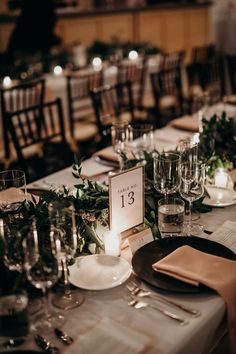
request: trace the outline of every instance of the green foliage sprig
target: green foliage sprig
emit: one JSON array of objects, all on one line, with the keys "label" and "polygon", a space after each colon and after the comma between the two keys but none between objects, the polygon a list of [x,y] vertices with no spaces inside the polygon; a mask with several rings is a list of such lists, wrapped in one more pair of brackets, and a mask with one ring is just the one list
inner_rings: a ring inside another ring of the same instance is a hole
[{"label": "green foliage sprig", "polygon": [[212,177],[216,168],[223,167],[229,169],[236,168],[236,143],[234,139],[234,124],[236,124],[233,118],[227,117],[224,111],[221,116],[214,115],[210,120],[204,118],[202,122],[203,127],[203,131],[200,135],[200,148],[199,153],[200,157],[204,160],[209,168],[209,175]]}]

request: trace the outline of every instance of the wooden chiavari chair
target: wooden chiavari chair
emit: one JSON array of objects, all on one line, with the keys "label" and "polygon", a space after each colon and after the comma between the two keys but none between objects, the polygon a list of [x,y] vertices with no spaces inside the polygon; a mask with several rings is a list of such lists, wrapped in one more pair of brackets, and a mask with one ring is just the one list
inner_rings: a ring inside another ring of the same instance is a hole
[{"label": "wooden chiavari chair", "polygon": [[184,110],[183,106],[184,102],[182,84],[181,69],[178,67],[173,69],[161,70],[162,71],[150,74],[153,95],[155,102],[155,111],[157,119],[156,123],[157,127],[163,126],[170,120],[177,117],[182,115]]},{"label": "wooden chiavari chair", "polygon": [[62,107],[60,98],[54,101],[16,111],[7,113],[7,126],[12,138],[18,159],[16,163],[25,171],[29,182],[30,181],[49,174],[69,165],[73,162],[73,154],[66,140]]},{"label": "wooden chiavari chair", "polygon": [[96,116],[98,129],[100,134],[101,141],[100,146],[103,147],[110,144],[110,128],[113,123],[125,121],[126,122],[131,122],[135,120],[134,113],[134,107],[131,82],[127,81],[128,82],[123,82],[112,85],[106,85],[91,91],[91,95]]},{"label": "wooden chiavari chair", "polygon": [[44,101],[45,93],[45,82],[44,78],[39,80],[35,80],[30,82],[18,84],[8,88],[0,88],[1,110],[2,120],[3,134],[5,157],[10,158],[10,151],[9,138],[7,128],[7,119],[8,113],[13,113],[20,110],[37,105],[42,105]]},{"label": "wooden chiavari chair", "polygon": [[132,84],[132,92],[133,96],[134,106],[137,109],[143,109],[143,97],[145,89],[145,83],[147,71],[146,61],[146,57],[143,57],[143,58],[136,61],[122,61],[118,66],[118,74],[117,79],[118,83],[120,83],[130,81]]}]

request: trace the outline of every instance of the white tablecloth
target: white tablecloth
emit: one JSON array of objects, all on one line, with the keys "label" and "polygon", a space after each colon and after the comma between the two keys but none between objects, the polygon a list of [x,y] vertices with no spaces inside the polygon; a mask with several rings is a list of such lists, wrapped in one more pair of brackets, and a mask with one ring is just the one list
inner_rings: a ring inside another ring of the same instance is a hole
[{"label": "white tablecloth", "polygon": [[[201,310],[201,316],[197,318],[192,318],[188,316],[189,320],[189,324],[185,326],[181,326],[157,312],[151,309],[147,309],[137,310],[128,306],[123,296],[128,293],[124,284],[114,289],[94,292],[78,290],[83,292],[86,299],[84,304],[79,308],[66,312],[67,321],[64,327],[65,330],[75,338],[79,337],[77,345],[67,349],[65,353],[72,354],[85,354],[96,351],[91,351],[93,347],[92,343],[90,348],[88,338],[95,340],[102,353],[109,354],[101,349],[109,343],[111,347],[113,354],[120,353],[116,341],[111,333],[107,336],[105,341],[99,341],[99,334],[101,340],[101,332],[98,330],[100,322],[107,321],[107,317],[121,323],[124,332],[120,334],[125,337],[126,330],[131,329],[135,331],[136,337],[141,333],[147,338],[150,348],[144,353],[161,354],[202,354],[209,353],[212,348],[216,345],[226,331],[225,317],[225,305],[222,299],[217,295],[213,293],[189,294],[165,294],[176,301],[197,309]],[[236,209],[236,205],[223,208],[214,208],[211,212],[200,215],[200,223],[207,229],[213,231],[226,220],[235,221]],[[71,175],[71,168],[68,168],[33,183],[28,187],[40,187],[47,188],[51,184],[55,187],[58,183],[72,186],[79,181]],[[160,141],[164,144],[176,143],[188,133],[178,130],[172,127],[166,127],[156,132],[156,139]],[[130,249],[123,250],[122,256],[126,258],[131,258]],[[28,347],[31,348],[35,346],[32,342],[28,342]],[[132,353],[138,353],[138,351],[129,351]],[[183,316],[183,312],[176,311]],[[55,340],[52,334],[51,339]]]}]

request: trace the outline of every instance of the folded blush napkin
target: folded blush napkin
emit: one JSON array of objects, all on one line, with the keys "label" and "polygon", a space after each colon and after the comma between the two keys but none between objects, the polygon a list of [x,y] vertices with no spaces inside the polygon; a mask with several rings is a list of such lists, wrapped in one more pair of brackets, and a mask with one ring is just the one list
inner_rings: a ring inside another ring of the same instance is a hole
[{"label": "folded blush napkin", "polygon": [[193,132],[198,132],[199,130],[199,124],[198,117],[194,115],[195,116],[186,116],[172,120],[169,124],[174,127],[180,129]]},{"label": "folded blush napkin", "polygon": [[114,151],[112,146],[110,146],[108,147],[98,151],[94,154],[94,156],[98,156],[103,158],[109,161],[119,162],[117,161],[119,161],[118,156]]},{"label": "folded blush napkin", "polygon": [[236,261],[230,260],[220,257],[204,253],[188,246],[182,246],[161,260],[153,264],[152,266],[155,271],[163,273],[188,283],[196,285],[203,284],[213,289],[222,297],[226,304],[228,321],[229,335],[232,353],[236,353]]}]

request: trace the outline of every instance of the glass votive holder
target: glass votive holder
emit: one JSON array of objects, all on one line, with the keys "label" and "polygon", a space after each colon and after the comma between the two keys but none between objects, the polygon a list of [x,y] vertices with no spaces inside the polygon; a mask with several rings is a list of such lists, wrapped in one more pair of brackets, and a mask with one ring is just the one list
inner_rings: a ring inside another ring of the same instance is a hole
[{"label": "glass votive holder", "polygon": [[185,204],[183,200],[179,198],[163,198],[158,201],[158,226],[162,237],[177,236],[181,235],[183,231],[184,218],[185,208]]},{"label": "glass votive holder", "polygon": [[105,252],[105,254],[115,256],[120,256],[121,250],[121,234],[117,232],[111,230],[106,232],[105,232],[103,236]]},{"label": "glass votive holder", "polygon": [[221,188],[225,188],[227,187],[228,179],[228,172],[226,168],[217,168],[215,172],[214,178],[215,186]]}]

